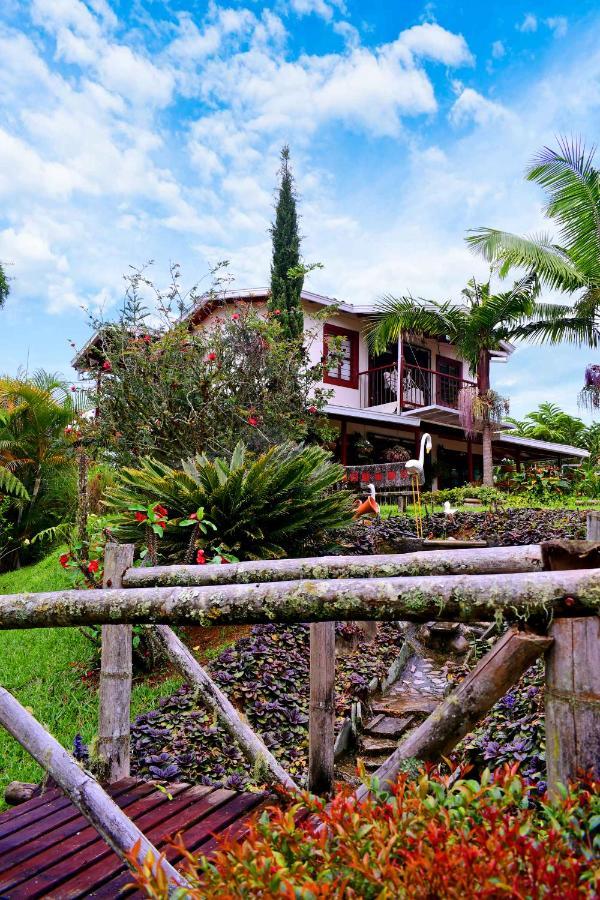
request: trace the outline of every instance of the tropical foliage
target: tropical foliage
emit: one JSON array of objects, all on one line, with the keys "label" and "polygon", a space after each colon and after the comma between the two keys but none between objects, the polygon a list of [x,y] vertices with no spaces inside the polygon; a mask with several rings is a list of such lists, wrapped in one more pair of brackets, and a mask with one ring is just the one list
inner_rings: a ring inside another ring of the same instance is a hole
[{"label": "tropical foliage", "polygon": [[[583,785],[566,794],[557,807],[532,801],[531,792],[514,769],[505,768],[492,775],[487,770],[478,782],[456,772],[446,777],[423,771],[417,779],[401,774],[391,796],[377,793],[358,803],[348,792],[338,792],[330,806],[308,796],[287,809],[272,807],[254,820],[245,839],[227,838],[211,859],[188,852],[180,841],[176,847],[187,861],[187,871],[193,886],[185,895],[195,898],[307,897],[429,900],[434,897],[455,900],[466,897],[591,897],[600,883],[593,856],[599,851],[600,793],[596,784]],[[151,897],[168,898],[168,888],[163,875],[153,874],[150,856],[143,865],[135,864],[137,884]],[[309,818],[299,820],[300,809],[309,809]]]},{"label": "tropical foliage", "polygon": [[281,152],[281,180],[276,208],[276,218],[271,228],[272,242],[271,286],[268,307],[271,313],[279,315],[283,334],[290,340],[301,340],[303,335],[304,319],[300,299],[303,283],[303,278],[300,255],[300,239],[298,227],[294,181],[289,162],[289,149],[286,145]]},{"label": "tropical foliage", "polygon": [[486,485],[493,485],[493,476],[491,443],[494,424],[502,414],[502,400],[490,388],[490,364],[493,352],[503,350],[503,344],[523,334],[524,328],[547,330],[548,325],[539,323],[547,311],[536,302],[538,283],[534,275],[530,274],[514,283],[511,290],[493,293],[490,282],[481,284],[472,279],[463,291],[464,303],[430,301],[410,296],[397,297],[387,296],[379,304],[378,311],[369,329],[369,337],[375,352],[382,352],[403,333],[414,333],[446,338],[457,347],[460,356],[468,362],[472,373],[477,375],[477,388],[472,391],[466,388],[459,405],[470,410],[470,416],[464,411],[466,429],[482,431],[483,442],[483,480]]},{"label": "tropical foliage", "polygon": [[[255,452],[286,440],[309,440],[327,433],[325,420],[319,414],[329,394],[318,387],[322,377],[321,366],[309,364],[302,339],[287,340],[277,310],[267,318],[260,317],[248,302],[232,313],[219,312],[221,304],[217,293],[203,298],[218,314],[209,327],[193,331],[187,318],[201,298],[195,294],[193,302],[177,301],[177,321],[173,321],[171,307],[165,308],[160,332],[152,331],[142,297],[152,283],[142,271],[130,277],[124,313],[118,324],[100,326],[100,347],[94,359],[99,386],[96,403],[101,413],[97,421],[97,440],[118,464],[135,465],[137,459],[148,455],[174,466],[195,452],[218,454],[230,453],[241,438]],[[179,289],[176,270],[172,295]]]},{"label": "tropical foliage", "polygon": [[41,532],[51,528],[73,515],[76,499],[75,444],[77,440],[77,424],[84,407],[84,401],[78,392],[73,392],[58,376],[40,371],[29,377],[0,379],[0,493],[10,498],[2,517],[11,525],[10,536],[0,552],[6,566],[8,560],[15,564],[23,544],[28,545]]},{"label": "tropical foliage", "polygon": [[[351,497],[343,490],[333,490],[343,477],[343,468],[331,462],[326,452],[317,446],[302,447],[288,443],[273,447],[255,457],[240,442],[229,459],[199,455],[184,462],[182,469],[174,469],[157,460],[148,458],[141,460],[138,468],[126,467],[120,471],[115,485],[108,490],[107,508],[118,517],[117,534],[122,541],[143,542],[148,530],[148,518],[140,519],[144,510],[160,505],[156,526],[159,531],[158,554],[164,560],[182,560],[191,551],[201,550],[206,554],[220,550],[243,559],[277,557],[294,554],[308,537],[314,538],[327,529],[347,524],[351,517]],[[209,532],[202,533],[197,516],[206,518],[211,524]]]},{"label": "tropical foliage", "polygon": [[515,427],[514,434],[539,440],[566,444],[579,447],[586,447],[590,431],[594,431],[595,425],[588,428],[582,420],[561,410],[559,406],[551,402],[544,402],[535,410],[529,413],[521,420],[508,417],[506,421]]}]

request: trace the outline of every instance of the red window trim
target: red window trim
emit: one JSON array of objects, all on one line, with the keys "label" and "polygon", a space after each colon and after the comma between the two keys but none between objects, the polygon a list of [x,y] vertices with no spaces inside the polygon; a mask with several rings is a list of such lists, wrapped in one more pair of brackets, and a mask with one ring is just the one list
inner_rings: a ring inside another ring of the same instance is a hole
[{"label": "red window trim", "polygon": [[[323,383],[355,389],[358,389],[359,336],[359,332],[354,330],[326,323],[323,329],[323,362],[324,366]],[[327,339],[330,335],[334,336],[347,337],[350,342],[350,379],[346,380],[329,375],[327,368],[328,347],[328,343]]]}]

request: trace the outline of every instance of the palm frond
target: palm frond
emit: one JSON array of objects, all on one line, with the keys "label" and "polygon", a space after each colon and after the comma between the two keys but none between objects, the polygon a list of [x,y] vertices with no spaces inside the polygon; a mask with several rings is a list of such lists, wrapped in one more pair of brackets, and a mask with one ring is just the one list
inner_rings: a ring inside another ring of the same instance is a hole
[{"label": "palm frond", "polygon": [[464,311],[458,306],[449,301],[444,302],[430,301],[409,296],[397,298],[389,295],[379,301],[377,311],[366,328],[367,338],[374,352],[382,352],[392,343],[398,340],[401,333],[408,332],[454,338],[461,330],[464,320]]},{"label": "palm frond", "polygon": [[28,491],[23,483],[5,467],[0,467],[0,493],[8,496],[25,500],[30,500]]},{"label": "palm frond", "polygon": [[560,138],[558,150],[546,147],[540,152],[527,171],[528,180],[534,181],[547,191],[549,198],[546,210],[548,216],[557,220],[560,224],[563,243],[579,269],[597,280],[600,275],[600,174],[593,164],[595,147],[588,151],[581,140]]},{"label": "palm frond", "polygon": [[466,239],[471,248],[488,262],[500,264],[499,273],[500,277],[505,277],[512,268],[519,268],[536,273],[541,283],[551,289],[572,292],[584,287],[587,282],[586,275],[579,270],[574,260],[546,234],[534,235],[523,237],[493,228],[482,227],[470,231]]}]

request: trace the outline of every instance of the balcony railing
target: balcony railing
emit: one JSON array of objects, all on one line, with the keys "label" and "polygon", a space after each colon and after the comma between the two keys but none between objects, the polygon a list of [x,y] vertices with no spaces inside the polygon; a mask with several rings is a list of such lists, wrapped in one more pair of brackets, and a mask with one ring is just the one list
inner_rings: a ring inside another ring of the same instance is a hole
[{"label": "balcony railing", "polygon": [[475,382],[435,370],[406,363],[402,360],[400,374],[396,363],[370,369],[359,373],[360,408],[382,407],[391,412],[415,409],[435,404],[451,408],[457,408],[460,389],[473,386]]}]

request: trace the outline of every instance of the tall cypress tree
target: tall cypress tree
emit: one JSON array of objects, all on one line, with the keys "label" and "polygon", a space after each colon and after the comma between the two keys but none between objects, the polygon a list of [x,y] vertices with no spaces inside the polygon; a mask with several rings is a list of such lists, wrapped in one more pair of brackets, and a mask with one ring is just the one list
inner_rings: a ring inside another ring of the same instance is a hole
[{"label": "tall cypress tree", "polygon": [[300,265],[300,240],[296,207],[296,196],[293,177],[289,163],[289,148],[285,145],[281,152],[281,179],[277,204],[275,221],[271,228],[272,240],[271,286],[268,307],[272,313],[277,310],[285,334],[292,339],[300,337],[303,333],[304,319],[300,299],[304,278],[303,274],[290,274],[290,270],[297,270]]}]

